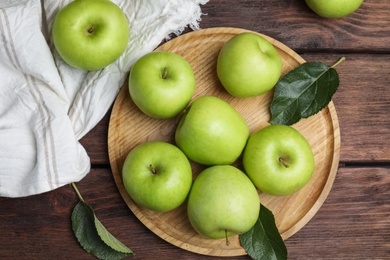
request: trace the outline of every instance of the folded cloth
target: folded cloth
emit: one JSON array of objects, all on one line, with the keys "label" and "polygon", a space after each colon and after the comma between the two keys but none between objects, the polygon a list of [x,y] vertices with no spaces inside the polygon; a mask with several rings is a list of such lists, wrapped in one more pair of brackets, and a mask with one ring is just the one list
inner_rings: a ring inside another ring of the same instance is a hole
[{"label": "folded cloth", "polygon": [[52,43],[50,34],[53,21],[57,12],[71,0],[0,0],[0,197],[21,197],[49,191],[70,183],[79,181],[90,172],[90,160],[79,140],[97,124],[110,108],[132,65],[138,58],[151,51],[173,33],[179,34],[188,26],[194,30],[198,29],[201,13],[201,6],[209,0],[113,0],[125,13],[129,23],[130,37],[126,50],[119,59],[102,70],[94,71],[84,71],[69,66],[59,57]]}]

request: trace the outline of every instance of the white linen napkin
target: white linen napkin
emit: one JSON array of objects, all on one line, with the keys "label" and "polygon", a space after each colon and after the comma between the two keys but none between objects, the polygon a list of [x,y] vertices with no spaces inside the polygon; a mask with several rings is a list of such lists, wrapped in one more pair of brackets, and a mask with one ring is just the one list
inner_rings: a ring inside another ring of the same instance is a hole
[{"label": "white linen napkin", "polygon": [[71,0],[0,0],[0,197],[21,197],[49,191],[69,183],[81,180],[90,170],[90,160],[79,140],[97,124],[110,108],[132,65],[138,58],[156,48],[161,42],[172,33],[180,34],[185,27],[189,26],[194,30],[198,29],[201,13],[200,5],[206,4],[207,0],[113,0],[125,13],[129,21],[130,39],[123,55],[114,63],[99,71],[84,71],[73,68],[64,63],[55,51],[50,36],[51,26],[57,12]]}]

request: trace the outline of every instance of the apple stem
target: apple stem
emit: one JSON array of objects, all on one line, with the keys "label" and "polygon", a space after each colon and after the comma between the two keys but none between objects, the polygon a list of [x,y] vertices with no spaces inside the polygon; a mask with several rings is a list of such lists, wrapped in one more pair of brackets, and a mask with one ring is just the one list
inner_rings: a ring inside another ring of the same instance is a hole
[{"label": "apple stem", "polygon": [[226,245],[229,246],[230,244],[230,242],[228,238],[227,231],[225,228],[225,235]]},{"label": "apple stem", "polygon": [[90,27],[89,27],[87,31],[88,31],[89,34],[92,34],[94,32],[95,28],[96,27],[92,26]]},{"label": "apple stem", "polygon": [[167,74],[168,72],[166,67],[164,67],[162,74],[162,78],[165,79],[167,78]]},{"label": "apple stem", "polygon": [[279,160],[280,163],[287,168],[290,166],[288,165],[287,162],[284,161],[284,159],[280,157]]},{"label": "apple stem", "polygon": [[149,167],[151,170],[153,174],[157,174],[157,169],[155,168],[154,167],[151,163],[149,166]]},{"label": "apple stem", "polygon": [[343,57],[339,59],[336,63],[331,66],[331,68],[335,68],[335,67],[346,59],[347,58]]}]

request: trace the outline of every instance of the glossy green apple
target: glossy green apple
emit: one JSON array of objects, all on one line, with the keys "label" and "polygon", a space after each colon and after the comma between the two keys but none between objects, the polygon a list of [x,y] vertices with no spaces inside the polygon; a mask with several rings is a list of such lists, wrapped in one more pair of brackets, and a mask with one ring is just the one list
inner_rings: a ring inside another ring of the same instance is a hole
[{"label": "glossy green apple", "polygon": [[153,141],[143,143],[135,147],[128,155],[125,160],[122,170],[122,177],[125,189],[133,201],[137,204],[148,209],[160,212],[164,212],[172,210],[180,206],[186,199],[192,184],[192,170],[189,161],[179,148],[169,143]]},{"label": "glossy green apple", "polygon": [[272,44],[263,37],[254,33],[249,32],[238,34],[224,44],[219,54],[217,62],[217,74],[220,81],[223,86],[231,95],[239,97],[249,97],[259,95],[267,92],[273,88],[279,80],[282,70],[282,61],[279,54]]},{"label": "glossy green apple", "polygon": [[273,195],[289,195],[296,192],[306,185],[313,173],[314,169],[314,156],[310,145],[304,136],[291,126],[281,125],[270,125],[261,129],[249,137],[248,142],[243,154],[243,164],[245,171],[257,188],[266,193]]},{"label": "glossy green apple", "polygon": [[220,165],[207,168],[198,175],[194,182],[188,197],[187,211],[190,222],[194,229],[200,234],[209,238],[216,239],[228,237],[235,234],[240,234],[246,232],[253,227],[258,218],[260,210],[260,200],[256,188],[247,176],[241,170],[229,165]]},{"label": "glossy green apple", "polygon": [[162,119],[172,118],[184,110],[192,98],[195,88],[195,77],[191,65],[181,56],[172,52],[157,51],[145,55],[138,60],[132,67],[129,78],[129,91],[132,99],[139,109],[149,116]]},{"label": "glossy green apple", "polygon": [[185,112],[178,125],[175,134],[176,145],[186,154],[188,158],[198,163],[205,165],[212,165],[231,164],[240,156],[244,148],[249,135],[249,129],[246,123],[240,114],[228,103],[221,99],[214,96],[201,96],[194,100],[190,106]]},{"label": "glossy green apple", "polygon": [[306,4],[316,13],[321,16],[327,18],[340,18],[348,15],[356,11],[360,6],[363,2],[363,0],[306,0]]},{"label": "glossy green apple", "polygon": [[127,45],[129,37],[129,31],[127,19],[124,13],[116,4],[108,0],[76,0],[71,2],[59,11],[55,18],[52,29],[52,35],[55,48],[63,60],[70,65],[77,68],[85,70],[97,70],[105,67],[115,61],[124,51]]}]

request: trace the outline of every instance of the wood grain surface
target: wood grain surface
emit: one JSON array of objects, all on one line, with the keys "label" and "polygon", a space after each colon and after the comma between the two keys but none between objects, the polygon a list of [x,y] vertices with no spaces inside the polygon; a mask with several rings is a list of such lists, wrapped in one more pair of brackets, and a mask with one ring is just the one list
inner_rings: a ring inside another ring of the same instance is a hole
[{"label": "wood grain surface", "polygon": [[[331,191],[320,209],[306,225],[285,241],[290,259],[390,259],[390,128],[390,0],[366,0],[354,14],[341,19],[325,19],[316,15],[300,0],[269,0],[265,1],[251,0],[212,0],[202,7],[203,16],[200,24],[201,28],[234,27],[252,30],[269,36],[291,48],[307,61],[321,61],[331,65],[343,55],[347,59],[337,67],[340,78],[340,86],[333,99],[339,121],[341,141],[340,164]],[[56,190],[39,195],[19,199],[0,198],[0,259],[95,259],[80,247],[71,230],[70,214],[78,199],[72,188],[65,186]],[[77,185],[87,203],[92,205],[97,216],[109,231],[135,252],[135,259],[249,259],[249,256],[225,257],[213,257],[190,252],[165,241],[148,229],[131,211],[123,199],[116,185],[109,162],[108,151],[108,129],[111,109],[97,126],[81,140],[91,159],[92,171]],[[187,28],[184,34],[192,31]]]}]

